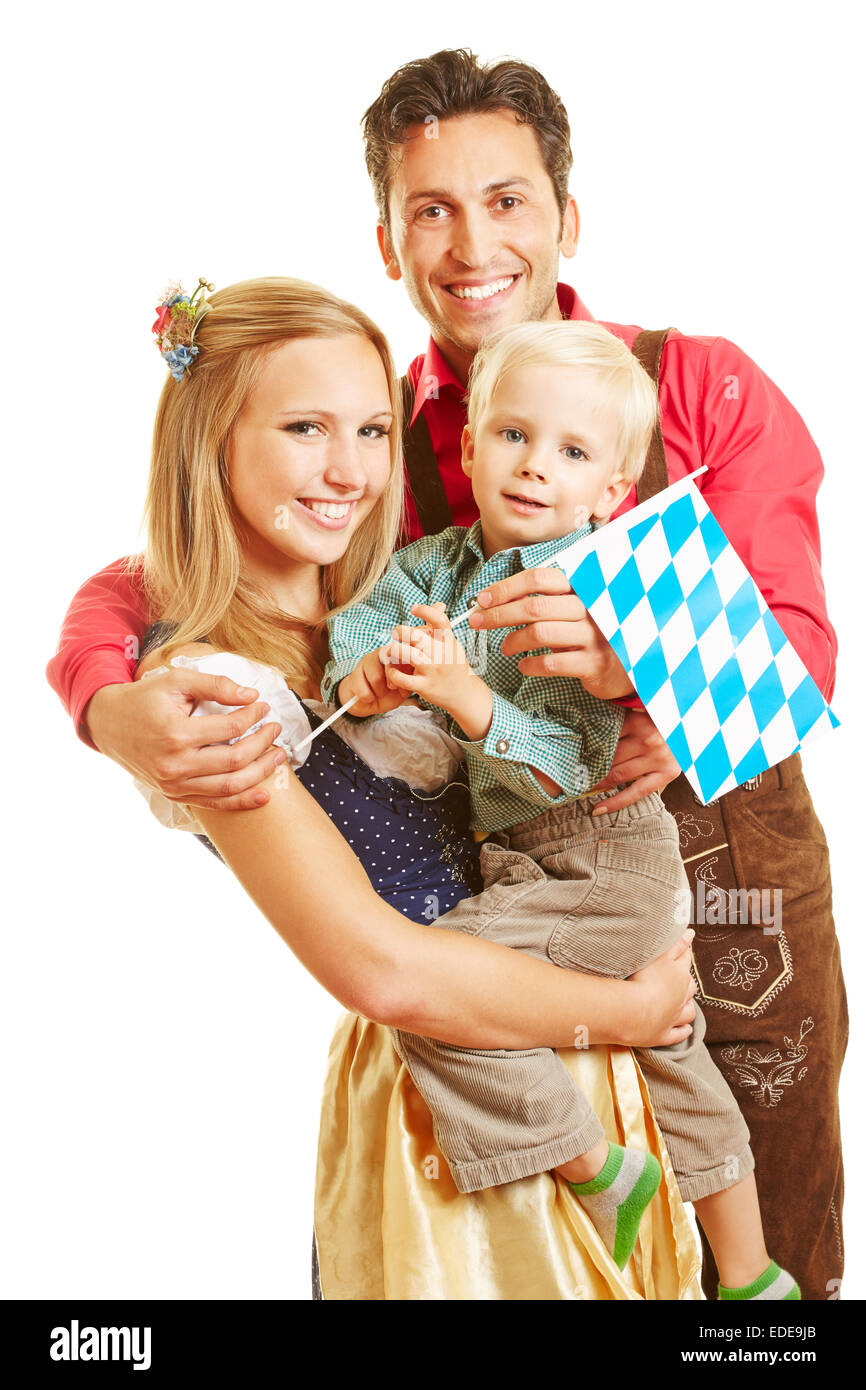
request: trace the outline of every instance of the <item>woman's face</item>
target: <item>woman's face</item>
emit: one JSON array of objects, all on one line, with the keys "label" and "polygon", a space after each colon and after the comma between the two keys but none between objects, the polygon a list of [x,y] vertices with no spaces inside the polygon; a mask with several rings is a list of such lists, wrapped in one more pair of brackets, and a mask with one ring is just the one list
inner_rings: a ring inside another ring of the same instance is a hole
[{"label": "woman's face", "polygon": [[278,590],[291,580],[291,571],[331,564],[343,555],[352,535],[385,489],[390,475],[389,435],[393,421],[385,370],[375,346],[365,337],[348,333],[336,336],[288,340],[272,351],[238,418],[228,449],[229,480],[245,558],[251,574]]}]

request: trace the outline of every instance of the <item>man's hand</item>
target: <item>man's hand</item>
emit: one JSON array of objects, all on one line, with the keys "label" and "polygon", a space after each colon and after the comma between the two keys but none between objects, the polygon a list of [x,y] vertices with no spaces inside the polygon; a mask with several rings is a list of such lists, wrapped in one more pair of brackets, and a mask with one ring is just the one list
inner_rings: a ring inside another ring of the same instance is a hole
[{"label": "man's hand", "polygon": [[353,697],[358,697],[350,712],[353,716],[363,718],[382,713],[398,707],[409,698],[410,691],[396,688],[390,683],[388,667],[382,659],[386,647],[375,649],[366,655],[351,673],[340,681],[336,696],[338,705],[344,704]]},{"label": "man's hand", "polygon": [[551,653],[522,658],[517,668],[527,676],[570,676],[579,678],[585,689],[600,699],[613,699],[634,693],[634,687],[619,660],[558,566],[544,566],[524,571],[497,582],[475,597],[482,611],[474,611],[467,622],[474,629],[520,626],[520,630],[506,635],[501,650],[506,656],[547,647]]},{"label": "man's hand", "polygon": [[[168,799],[211,809],[244,810],[263,805],[270,799],[266,791],[256,789],[286,757],[284,750],[271,747],[281,725],[271,722],[251,736],[229,746],[228,740],[238,738],[262,718],[270,706],[256,700],[257,691],[239,686],[226,677],[174,667],[168,673],[158,673],[132,683],[104,686],[93,695],[85,708],[85,723],[95,746],[130,773],[157,789]],[[204,699],[231,706],[247,706],[224,715],[190,717],[195,704]]]},{"label": "man's hand", "polygon": [[593,790],[616,786],[628,781],[630,785],[607,800],[594,804],[593,815],[614,811],[633,803],[653,791],[660,791],[680,774],[681,770],[674,757],[646,710],[627,710],[611,771]]}]

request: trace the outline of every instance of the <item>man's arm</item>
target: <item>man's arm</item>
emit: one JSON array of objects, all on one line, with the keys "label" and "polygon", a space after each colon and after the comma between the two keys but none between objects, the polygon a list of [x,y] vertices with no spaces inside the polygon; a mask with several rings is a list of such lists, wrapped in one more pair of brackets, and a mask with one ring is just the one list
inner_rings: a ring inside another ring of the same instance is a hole
[{"label": "man's arm", "polygon": [[85,711],[94,694],[102,687],[129,684],[133,681],[141,639],[149,624],[146,601],[140,582],[140,571],[129,572],[126,559],[119,559],[86,581],[76,593],[65,616],[56,653],[46,668],[47,679],[72,718],[78,735],[87,746],[96,748],[85,719]]},{"label": "man's arm", "polygon": [[[138,571],[128,572],[126,560],[120,559],[87,581],[74,597],[63,624],[58,649],[47,668],[47,679],[72,717],[81,741],[101,752],[170,799],[229,810],[249,809],[267,802],[267,792],[258,786],[273,769],[272,743],[279,727],[271,723],[240,745],[211,747],[243,734],[264,716],[266,706],[256,700],[256,690],[243,689],[227,678],[176,669],[142,684],[133,682],[142,637],[150,622]],[[246,708],[227,715],[192,720],[189,716],[195,701],[203,699]]]},{"label": "man's arm", "polygon": [[825,590],[820,568],[820,541],[815,498],[824,472],[820,454],[801,417],[773,381],[736,345],[724,339],[713,340],[707,356],[700,412],[702,462],[710,468],[701,488],[705,499],[763,595],[769,607],[827,700],[834,690],[837,638],[827,614]]}]

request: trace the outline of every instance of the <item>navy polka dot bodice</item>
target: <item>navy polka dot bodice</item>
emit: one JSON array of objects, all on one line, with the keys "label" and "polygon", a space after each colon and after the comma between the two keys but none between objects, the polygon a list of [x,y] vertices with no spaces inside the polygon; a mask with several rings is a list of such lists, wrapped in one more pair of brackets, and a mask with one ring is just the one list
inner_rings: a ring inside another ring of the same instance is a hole
[{"label": "navy polka dot bodice", "polygon": [[[417,792],[400,779],[380,776],[330,727],[312,741],[306,763],[295,772],[299,780],[322,807],[359,858],[378,895],[413,921],[429,922],[449,911],[462,899],[482,890],[479,864],[480,848],[469,829],[470,797],[464,768],[438,793]],[[324,721],[309,708],[301,704],[313,729]]]}]

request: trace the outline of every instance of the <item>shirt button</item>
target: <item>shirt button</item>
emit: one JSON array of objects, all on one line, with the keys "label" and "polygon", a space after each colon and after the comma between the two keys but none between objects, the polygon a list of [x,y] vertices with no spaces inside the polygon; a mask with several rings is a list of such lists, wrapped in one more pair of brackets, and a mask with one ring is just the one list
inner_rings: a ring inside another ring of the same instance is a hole
[{"label": "shirt button", "polygon": [[504,754],[508,752],[510,747],[510,743],[508,739],[502,738],[496,742],[495,748],[496,754]]}]

